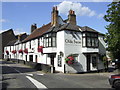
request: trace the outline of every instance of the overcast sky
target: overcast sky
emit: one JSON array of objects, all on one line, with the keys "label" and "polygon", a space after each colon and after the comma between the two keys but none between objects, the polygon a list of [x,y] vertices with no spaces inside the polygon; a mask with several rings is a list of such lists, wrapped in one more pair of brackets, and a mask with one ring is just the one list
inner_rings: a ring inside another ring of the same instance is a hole
[{"label": "overcast sky", "polygon": [[82,26],[88,26],[102,33],[108,32],[107,31],[105,28],[105,27],[108,23],[103,19],[103,17],[106,13],[107,7],[108,9],[107,5],[111,3],[109,2],[75,2],[67,1],[63,1],[61,2],[3,2],[2,5],[2,19],[0,19],[0,22],[2,22],[2,30],[0,30],[0,32],[7,30],[11,28],[15,31],[15,34],[19,34],[25,32],[30,33],[30,30],[31,24],[36,23],[38,27],[40,27],[44,24],[46,24],[50,22],[51,20],[51,15],[52,7],[54,6],[58,6],[59,14],[63,19],[67,19],[68,17],[68,11],[71,9],[73,9],[75,12],[77,19],[77,25]]}]

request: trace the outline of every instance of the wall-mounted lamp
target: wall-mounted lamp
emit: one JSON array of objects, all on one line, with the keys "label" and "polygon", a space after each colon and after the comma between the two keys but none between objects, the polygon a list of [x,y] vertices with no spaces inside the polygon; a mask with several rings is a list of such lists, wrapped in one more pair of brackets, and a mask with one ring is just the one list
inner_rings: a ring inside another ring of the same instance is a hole
[{"label": "wall-mounted lamp", "polygon": [[61,50],[59,53],[60,53],[60,56],[64,56],[64,54]]}]

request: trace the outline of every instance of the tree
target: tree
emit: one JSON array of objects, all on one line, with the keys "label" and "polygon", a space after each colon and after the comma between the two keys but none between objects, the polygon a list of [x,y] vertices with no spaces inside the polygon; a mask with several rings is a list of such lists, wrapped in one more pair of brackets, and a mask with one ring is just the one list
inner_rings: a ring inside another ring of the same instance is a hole
[{"label": "tree", "polygon": [[108,46],[107,50],[111,52],[113,58],[116,59],[120,60],[120,1],[118,2],[112,2],[112,3],[108,5],[108,10],[106,11],[107,13],[108,14],[104,16],[104,18],[108,23],[109,21],[109,25],[106,26],[106,28],[108,31],[108,33],[106,33],[106,41]]}]

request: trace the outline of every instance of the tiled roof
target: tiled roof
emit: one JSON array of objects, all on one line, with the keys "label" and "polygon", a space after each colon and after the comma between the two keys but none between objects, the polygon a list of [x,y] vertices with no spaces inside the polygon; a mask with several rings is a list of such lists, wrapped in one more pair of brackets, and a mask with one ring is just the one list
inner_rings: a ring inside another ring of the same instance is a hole
[{"label": "tiled roof", "polygon": [[13,46],[17,40],[18,39],[11,41],[6,45],[9,46]]},{"label": "tiled roof", "polygon": [[20,39],[20,41],[21,41],[28,37],[29,36],[25,33],[19,35]]},{"label": "tiled roof", "polygon": [[69,30],[80,31],[79,28],[79,26],[68,23],[66,24],[65,24],[59,28],[61,29],[59,30]]},{"label": "tiled roof", "polygon": [[97,31],[87,26],[83,26],[85,27],[81,27],[82,31],[86,31],[93,32],[99,33]]},{"label": "tiled roof", "polygon": [[84,33],[84,31],[85,31],[98,33],[99,35],[103,35],[104,37],[105,34],[99,32],[87,26],[83,26],[85,27],[80,27]]},{"label": "tiled roof", "polygon": [[25,42],[38,37],[42,35],[50,29],[51,25],[51,23],[47,23],[49,24],[43,26],[40,28],[38,28],[32,32],[29,36],[22,41],[23,42]]},{"label": "tiled roof", "polygon": [[11,33],[9,32],[13,33],[13,29],[9,29],[9,30],[2,32],[0,34]]},{"label": "tiled roof", "polygon": [[79,26],[70,24],[71,23],[65,23],[67,24],[59,25],[55,26],[50,28],[46,33],[51,32],[57,32],[63,30],[69,30],[80,31],[79,28]]},{"label": "tiled roof", "polygon": [[[63,30],[70,30],[79,31],[84,31],[82,32],[86,31],[98,33],[100,33],[95,30],[87,26],[81,27],[77,25],[73,25],[69,23],[68,23],[61,25],[57,25],[53,27],[52,25],[51,27],[51,23],[49,23],[45,25],[39,28],[38,28],[32,32],[29,36],[22,41],[23,42],[25,42],[36,38],[41,36],[46,33],[53,32],[57,32]],[[81,29],[82,30],[80,30],[80,29]]]},{"label": "tiled roof", "polygon": [[[7,45],[7,46],[11,46],[17,43],[19,43],[23,40],[28,36],[26,33],[22,33],[24,34],[17,35],[17,39],[15,40],[10,41]],[[18,36],[20,36],[20,41],[18,40]]]}]

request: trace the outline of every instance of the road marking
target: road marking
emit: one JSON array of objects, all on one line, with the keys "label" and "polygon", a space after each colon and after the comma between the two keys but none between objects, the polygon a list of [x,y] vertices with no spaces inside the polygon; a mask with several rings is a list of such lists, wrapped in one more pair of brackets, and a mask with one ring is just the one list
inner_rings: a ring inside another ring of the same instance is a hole
[{"label": "road marking", "polygon": [[32,76],[34,75],[32,74],[26,74]]},{"label": "road marking", "polygon": [[13,67],[14,70],[21,74],[22,74],[20,71],[14,68]]},{"label": "road marking", "polygon": [[43,74],[36,74],[39,75],[45,75]]},{"label": "road marking", "polygon": [[21,74],[22,74],[20,71],[14,68],[9,65],[5,64],[9,67],[12,68],[17,72]]},{"label": "road marking", "polygon": [[47,88],[47,87],[41,83],[29,76],[26,76],[26,78],[27,78],[38,88],[48,89]]}]

